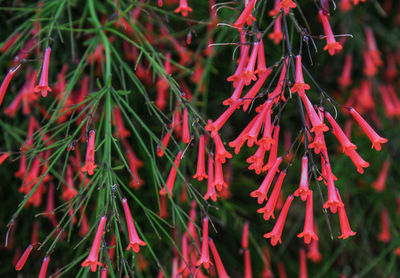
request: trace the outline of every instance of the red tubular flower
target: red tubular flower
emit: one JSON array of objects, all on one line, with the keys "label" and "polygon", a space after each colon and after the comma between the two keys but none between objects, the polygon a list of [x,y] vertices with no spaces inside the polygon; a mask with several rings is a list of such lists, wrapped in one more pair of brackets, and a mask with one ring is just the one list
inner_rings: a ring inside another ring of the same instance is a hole
[{"label": "red tubular flower", "polygon": [[66,182],[64,187],[63,188],[62,198],[66,201],[68,201],[72,199],[76,196],[78,192],[77,191],[74,187],[73,176],[72,170],[70,165],[67,165],[66,172]]},{"label": "red tubular flower", "polygon": [[242,238],[241,242],[241,246],[243,249],[247,249],[249,244],[248,241],[249,225],[249,223],[247,222],[245,222],[243,228]]},{"label": "red tubular flower", "polygon": [[257,68],[255,72],[258,76],[259,77],[268,70],[266,66],[265,57],[265,52],[264,48],[263,39],[262,38],[258,38],[260,39],[259,43],[257,59]]},{"label": "red tubular flower", "polygon": [[47,91],[52,91],[50,87],[48,85],[48,77],[49,67],[51,48],[49,47],[47,47],[45,51],[45,53],[43,63],[40,80],[38,85],[34,88],[34,92],[40,92],[43,98],[47,96]]},{"label": "red tubular flower", "polygon": [[325,163],[325,169],[327,182],[328,192],[328,199],[323,206],[324,209],[330,208],[330,209],[332,213],[336,213],[337,211],[338,206],[339,208],[344,206],[342,202],[338,197],[338,195],[336,192],[336,188],[333,179],[332,174],[331,167],[329,163]]},{"label": "red tubular flower", "polygon": [[199,140],[199,147],[198,156],[197,169],[196,173],[193,177],[195,180],[196,178],[200,181],[201,181],[205,178],[207,179],[208,177],[205,171],[205,157],[204,159],[205,151],[205,139],[204,135],[200,135]]},{"label": "red tubular flower", "polygon": [[270,150],[272,145],[276,143],[277,144],[272,137],[272,132],[271,115],[271,111],[270,108],[267,112],[264,123],[263,135],[261,139],[256,142],[260,147],[263,146],[266,150]]},{"label": "red tubular flower", "polygon": [[85,164],[81,169],[82,172],[86,172],[90,175],[93,175],[94,173],[94,169],[98,168],[97,167],[97,165],[95,163],[95,130],[90,130],[89,133],[89,137],[86,154],[86,159]]},{"label": "red tubular flower", "polygon": [[218,133],[212,138],[214,139],[215,147],[215,158],[216,162],[217,160],[221,163],[225,163],[226,162],[226,158],[232,158],[232,155],[227,151],[226,150],[222,141]]},{"label": "red tubular flower", "polygon": [[323,123],[321,119],[317,114],[313,106],[307,96],[304,94],[305,95],[301,95],[301,97],[305,106],[307,113],[311,122],[312,126],[311,132],[317,132],[319,131],[324,132],[329,130],[329,128]]},{"label": "red tubular flower", "polygon": [[168,191],[172,198],[173,193],[173,189],[176,177],[177,171],[178,168],[182,157],[182,152],[179,152],[174,162],[174,164],[171,168],[169,175],[165,184],[165,187],[160,190],[159,193],[161,195],[167,195],[167,191],[166,191],[168,188]]},{"label": "red tubular flower", "polygon": [[227,105],[232,105],[239,102],[240,104],[240,96],[242,93],[244,87],[245,81],[244,79],[240,79],[231,97],[223,101],[223,105],[229,106]]},{"label": "red tubular flower", "polygon": [[156,152],[158,157],[162,157],[163,156],[168,145],[170,139],[171,133],[170,131],[167,131],[163,138],[157,146],[157,148]]},{"label": "red tubular flower", "polygon": [[[313,263],[317,263],[321,261],[322,257],[321,253],[319,251],[319,245],[318,240],[312,240],[307,253],[307,258],[309,258]],[[314,231],[317,231],[317,226],[318,225],[314,224]],[[340,212],[340,209],[339,210]]]},{"label": "red tubular flower", "polygon": [[302,247],[299,252],[299,278],[306,278],[308,277],[307,270],[306,254],[304,249]]},{"label": "red tubular flower", "polygon": [[209,246],[213,255],[219,278],[229,278],[228,274],[227,274],[220,257],[218,252],[212,239],[210,238],[208,239],[209,243]]},{"label": "red tubular flower", "polygon": [[205,195],[204,194],[204,199],[207,200],[210,198],[211,198],[211,200],[215,202],[217,199],[217,195],[215,190],[214,181],[214,167],[213,163],[214,161],[211,153],[209,153],[208,158],[208,174],[207,187],[207,191]]},{"label": "red tubular flower", "polygon": [[253,44],[253,47],[251,55],[247,65],[241,75],[241,78],[244,79],[245,85],[248,85],[253,81],[257,80],[254,69],[257,57],[259,45],[258,41]]},{"label": "red tubular flower", "polygon": [[188,112],[187,108],[184,108],[183,112],[182,129],[182,139],[183,143],[187,143],[186,144],[190,142],[190,134],[189,125],[188,116]]},{"label": "red tubular flower", "polygon": [[296,237],[304,237],[304,241],[306,244],[310,244],[312,239],[314,240],[318,240],[318,238],[316,234],[313,229],[314,225],[313,224],[313,193],[310,189],[307,194],[307,203],[305,220],[303,232],[297,235],[299,236]]},{"label": "red tubular flower", "polygon": [[213,185],[215,187],[217,191],[221,191],[228,186],[226,182],[224,180],[223,171],[221,162],[217,159],[215,157],[215,173]]},{"label": "red tubular flower", "polygon": [[230,142],[229,141],[229,146],[233,148],[234,148],[235,155],[239,153],[242,146],[246,140],[245,137],[249,132],[251,128],[258,118],[256,117],[254,117],[250,122],[243,130],[236,139]]},{"label": "red tubular flower", "polygon": [[[353,232],[351,229],[344,206],[338,208],[339,218],[341,231],[342,235],[337,238],[340,238],[345,239],[356,234],[356,232]],[[338,190],[336,188],[336,194],[341,203],[342,201]]]},{"label": "red tubular flower", "polygon": [[343,48],[341,44],[336,41],[334,36],[329,22],[327,17],[321,9],[319,13],[320,18],[322,22],[327,42],[326,47],[325,45],[324,50],[328,50],[329,54],[332,56],[334,55],[336,51],[340,51]]},{"label": "red tubular flower", "polygon": [[284,101],[286,101],[284,94],[283,86],[286,84],[286,72],[288,64],[288,59],[287,57],[283,63],[282,62],[282,67],[278,82],[278,83],[274,91],[269,94],[269,99],[273,99],[274,103],[278,103],[278,101],[282,99]]},{"label": "red tubular flower", "polygon": [[236,102],[227,109],[218,119],[213,122],[209,120],[208,124],[205,127],[206,130],[210,132],[211,132],[211,137],[214,137],[226,122],[236,109],[238,109],[240,104],[239,102]]},{"label": "red tubular flower", "polygon": [[16,271],[20,271],[22,269],[26,262],[33,248],[32,244],[30,244],[26,249],[15,265],[15,267]]},{"label": "red tubular flower", "polygon": [[370,52],[366,51],[363,52],[364,62],[364,74],[369,77],[370,77],[374,76],[377,72],[378,70],[372,59]]},{"label": "red tubular flower", "polygon": [[379,175],[377,180],[376,181],[372,183],[372,187],[378,192],[380,192],[384,190],[386,186],[386,181],[390,165],[390,161],[388,160],[386,160],[383,164]]},{"label": "red tubular flower", "polygon": [[122,114],[120,108],[117,106],[116,106],[113,111],[114,111],[115,122],[117,130],[114,136],[122,138],[126,138],[127,137],[131,134],[130,133],[124,126]]},{"label": "red tubular flower", "polygon": [[173,11],[176,13],[181,13],[182,15],[182,16],[186,17],[188,14],[188,12],[192,12],[192,10],[188,5],[187,0],[180,0],[179,5],[179,7]]},{"label": "red tubular flower", "polygon": [[301,55],[297,55],[296,58],[296,68],[295,83],[293,87],[291,89],[292,92],[298,92],[300,96],[301,95],[305,93],[305,90],[309,90],[310,88],[310,86],[304,82],[302,67],[302,57]]},{"label": "red tubular flower", "polygon": [[292,1],[294,0],[281,0],[279,4],[278,3],[278,7],[281,9],[284,9],[285,13],[286,14],[290,8],[296,8],[297,6],[295,2]]},{"label": "red tubular flower", "polygon": [[350,112],[354,118],[358,123],[364,131],[372,143],[372,148],[374,148],[378,151],[382,150],[381,149],[381,145],[379,144],[383,144],[387,142],[388,140],[378,135],[373,129],[361,116],[355,109],[351,108],[350,107]]},{"label": "red tubular flower", "polygon": [[381,230],[378,236],[378,240],[385,243],[390,242],[391,238],[390,228],[388,212],[386,208],[387,207],[384,207],[381,212]]},{"label": "red tubular flower", "polygon": [[199,247],[199,240],[197,234],[196,228],[194,223],[196,223],[196,210],[197,204],[195,200],[192,200],[191,205],[191,209],[189,214],[190,220],[189,218],[187,225],[188,235],[190,235],[191,239],[192,237],[195,243],[197,247],[198,245]]},{"label": "red tubular flower", "polygon": [[251,164],[248,166],[249,171],[254,169],[257,175],[261,173],[264,162],[264,156],[265,158],[266,149],[263,147],[265,146],[259,146],[259,147],[254,155],[246,159],[246,163],[247,162]]},{"label": "red tubular flower", "polygon": [[87,258],[81,265],[82,267],[86,267],[90,265],[90,268],[92,272],[96,272],[97,266],[101,266],[102,265],[98,260],[99,251],[102,237],[107,218],[108,217],[104,216],[100,219],[100,221],[90,252]]},{"label": "red tubular flower", "polygon": [[345,63],[343,68],[341,76],[338,78],[338,82],[342,89],[344,89],[346,88],[352,83],[351,74],[352,65],[353,57],[351,54],[348,54],[345,59]]},{"label": "red tubular flower", "polygon": [[10,155],[10,153],[3,153],[0,157],[0,166]]},{"label": "red tubular flower", "polygon": [[[308,173],[308,156],[306,155],[305,154],[302,158],[301,178],[300,181],[299,188],[294,192],[294,196],[298,197],[300,196],[302,201],[306,201],[307,199],[307,205],[308,203],[308,192],[310,192],[309,188]],[[308,204],[307,207],[308,209]]]},{"label": "red tubular flower", "polygon": [[235,27],[240,31],[246,23],[250,26],[252,25],[252,22],[256,20],[252,14],[251,14],[253,9],[255,5],[256,0],[250,0],[243,11],[239,17],[233,25]]},{"label": "red tubular flower", "polygon": [[381,94],[383,103],[385,108],[385,114],[389,117],[393,117],[397,116],[398,112],[398,108],[396,107],[399,107],[398,102],[398,100],[396,96],[392,99],[390,95],[389,91],[385,85],[381,84],[380,86],[379,84],[379,90]]},{"label": "red tubular flower", "polygon": [[281,0],[274,0],[274,8],[271,10],[270,10],[268,14],[269,14],[269,16],[273,17],[279,13],[280,11],[279,5],[280,1]]},{"label": "red tubular flower", "polygon": [[277,158],[278,145],[279,133],[280,129],[279,125],[278,125],[273,128],[274,131],[273,138],[274,143],[272,145],[271,150],[269,154],[269,158],[267,164],[263,167],[262,172],[266,171],[272,167],[272,166],[275,162]]},{"label": "red tubular flower", "polygon": [[269,37],[274,43],[275,44],[279,44],[283,38],[282,25],[282,15],[279,15],[276,19],[274,23],[274,25],[273,32],[268,35],[268,39]]},{"label": "red tubular flower", "polygon": [[7,51],[11,46],[13,46],[20,36],[22,34],[19,32],[17,33],[8,39],[7,40],[0,49],[0,52],[3,53]]},{"label": "red tubular flower", "polygon": [[[228,77],[227,80],[227,81],[232,82],[234,83],[234,87],[237,87],[237,83],[241,78],[242,73],[246,64],[248,60],[248,55],[250,48],[250,46],[248,45],[243,45],[241,48],[240,53],[239,62],[234,74]],[[245,38],[244,41],[243,43],[245,43]]]},{"label": "red tubular flower", "polygon": [[128,205],[126,197],[122,199],[122,203],[124,210],[125,216],[128,228],[129,242],[130,242],[126,250],[132,249],[135,253],[138,253],[140,249],[140,246],[145,246],[146,244],[145,242],[140,239],[137,233],[133,220],[130,209]]},{"label": "red tubular flower", "polygon": [[205,267],[203,268],[208,269],[211,263],[209,255],[208,235],[208,217],[205,217],[203,220],[203,228],[202,243],[201,256],[199,260],[197,261],[196,266],[204,265],[202,266]]},{"label": "red tubular flower", "polygon": [[263,217],[267,222],[271,216],[274,220],[275,219],[274,214],[275,207],[278,200],[279,194],[281,191],[282,184],[284,179],[286,175],[286,171],[284,170],[282,171],[281,171],[279,175],[273,190],[267,203],[266,206],[257,210],[258,213],[264,213]]},{"label": "red tubular flower", "polygon": [[245,96],[243,96],[241,104],[243,104],[243,111],[247,111],[247,110],[254,98],[260,90],[265,81],[270,74],[271,74],[272,70],[271,68],[267,68],[266,71],[260,74],[259,73],[259,78],[254,84],[251,89],[247,92]]},{"label": "red tubular flower", "polygon": [[46,276],[46,274],[50,260],[50,259],[47,255],[43,260],[42,264],[38,278],[45,278]]},{"label": "red tubular flower", "polygon": [[268,199],[267,194],[271,184],[276,172],[277,172],[279,166],[282,161],[282,157],[278,157],[275,162],[268,172],[262,183],[258,189],[250,193],[250,196],[256,198],[257,198],[258,205],[259,204],[263,203],[263,201]]},{"label": "red tubular flower", "polygon": [[281,243],[281,236],[286,218],[288,213],[289,208],[294,198],[293,195],[289,195],[287,198],[273,229],[270,233],[267,233],[263,236],[266,238],[271,238],[271,243],[274,247],[278,242]]},{"label": "red tubular flower", "polygon": [[128,163],[130,174],[131,180],[129,184],[131,186],[136,189],[140,188],[143,185],[144,181],[139,177],[138,168],[142,166],[143,162],[138,159],[133,150],[128,143],[124,140],[122,140],[126,149],[126,158]]},{"label": "red tubular flower", "polygon": [[170,124],[170,128],[173,129],[177,137],[181,137],[182,132],[181,119],[181,115],[180,111],[178,107],[176,107],[173,114],[172,123]]},{"label": "red tubular flower", "polygon": [[350,159],[351,159],[353,163],[356,167],[358,172],[361,174],[365,173],[363,168],[369,167],[369,163],[364,160],[363,159],[355,150],[350,150],[345,154],[348,155]]},{"label": "red tubular flower", "polygon": [[250,254],[250,250],[246,249],[244,252],[244,265],[245,269],[244,274],[244,278],[252,278],[253,276],[252,277],[251,261]]},{"label": "red tubular flower", "polygon": [[160,205],[159,203],[160,210],[158,215],[162,218],[164,219],[168,218],[169,214],[167,209],[167,205],[166,198],[164,195],[161,195],[160,198]]},{"label": "red tubular flower", "polygon": [[19,68],[21,66],[17,66],[9,70],[0,87],[0,107],[1,105],[3,100],[7,89],[12,78],[15,74]]},{"label": "red tubular flower", "polygon": [[376,42],[371,28],[370,27],[366,27],[365,30],[366,36],[366,40],[367,46],[373,62],[377,67],[381,66],[383,63],[382,59],[381,58],[381,54],[376,44]]},{"label": "red tubular flower", "polygon": [[350,141],[347,137],[343,131],[334,119],[330,114],[329,112],[325,111],[325,115],[326,117],[333,129],[333,133],[340,143],[342,147],[343,152],[347,154],[348,150],[353,150],[357,149],[357,146],[350,142]]},{"label": "red tubular flower", "polygon": [[101,271],[101,275],[100,278],[106,278],[107,276],[107,268],[105,267],[103,267]]},{"label": "red tubular flower", "polygon": [[273,103],[272,100],[268,100],[262,105],[262,109],[257,116],[257,120],[254,122],[249,131],[244,137],[244,139],[248,141],[247,142],[248,147],[252,147],[253,145],[256,141],[262,126],[263,122],[265,121],[266,115],[271,108]]}]

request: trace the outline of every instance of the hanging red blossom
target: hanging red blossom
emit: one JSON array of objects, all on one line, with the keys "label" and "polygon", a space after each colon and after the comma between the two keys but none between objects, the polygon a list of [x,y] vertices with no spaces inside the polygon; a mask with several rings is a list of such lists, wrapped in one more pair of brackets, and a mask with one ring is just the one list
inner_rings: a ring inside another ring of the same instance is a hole
[{"label": "hanging red blossom", "polygon": [[43,260],[39,274],[38,278],[45,278],[46,276],[46,274],[50,260],[50,257],[46,256]]},{"label": "hanging red blossom", "polygon": [[372,187],[378,192],[380,192],[384,190],[386,186],[386,180],[387,178],[390,165],[391,164],[389,160],[386,160],[383,164],[379,175],[376,181],[372,183]]},{"label": "hanging red blossom", "polygon": [[177,171],[178,168],[182,157],[182,152],[179,152],[174,162],[174,164],[171,168],[169,175],[165,184],[165,188],[163,188],[159,191],[160,195],[167,195],[167,188],[169,193],[172,197],[173,193],[173,189],[176,177]]},{"label": "hanging red blossom", "polygon": [[307,268],[306,255],[305,251],[302,247],[299,252],[299,278],[308,278]]},{"label": "hanging red blossom", "polygon": [[86,159],[85,164],[81,169],[82,172],[87,172],[89,176],[94,174],[94,169],[98,168],[97,167],[97,165],[95,163],[95,130],[90,130],[89,132],[89,136],[86,154]]},{"label": "hanging red blossom", "polygon": [[306,201],[307,199],[307,205],[308,203],[308,192],[310,192],[309,188],[308,173],[308,156],[306,155],[305,154],[302,158],[301,176],[300,181],[299,188],[294,192],[294,196],[298,197],[300,196],[302,201]]},{"label": "hanging red blossom", "polygon": [[98,228],[89,254],[87,258],[81,265],[82,267],[86,267],[90,265],[90,268],[92,272],[96,272],[97,266],[102,266],[102,265],[98,260],[99,251],[105,225],[107,220],[107,216],[103,216],[100,220]]},{"label": "hanging red blossom", "polygon": [[381,149],[381,144],[385,144],[388,140],[378,135],[373,129],[361,116],[354,108],[350,108],[349,110],[351,114],[361,127],[364,131],[372,143],[372,147],[370,148],[374,148],[378,151],[382,150]]},{"label": "hanging red blossom", "polygon": [[205,178],[207,179],[208,177],[205,171],[205,137],[204,135],[200,135],[199,140],[199,149],[198,154],[197,169],[196,173],[193,177],[195,180],[196,178],[200,181],[201,181]]},{"label": "hanging red blossom", "polygon": [[274,215],[274,211],[279,197],[279,194],[281,191],[282,184],[284,179],[286,175],[286,171],[284,170],[280,172],[280,173],[273,190],[267,203],[266,206],[257,210],[258,213],[264,213],[263,217],[267,222],[271,216],[274,220],[275,219]]},{"label": "hanging red blossom", "polygon": [[52,48],[48,47],[45,49],[45,53],[43,63],[40,80],[38,85],[34,88],[34,92],[40,92],[42,96],[42,97],[46,97],[48,91],[52,91],[50,87],[48,85],[48,80],[49,66],[51,49]]},{"label": "hanging red blossom", "polygon": [[294,92],[298,92],[300,95],[305,93],[305,90],[309,90],[310,88],[310,86],[304,82],[302,67],[302,57],[301,55],[297,55],[296,58],[296,66],[295,83],[291,90],[294,94]]},{"label": "hanging red blossom", "polygon": [[267,194],[271,184],[276,172],[277,172],[279,166],[282,161],[282,157],[279,157],[268,172],[262,183],[258,189],[250,193],[250,196],[256,198],[257,198],[258,205],[259,204],[263,203],[263,201],[268,199]]},{"label": "hanging red blossom", "polygon": [[[342,235],[337,238],[340,238],[345,239],[356,234],[356,232],[353,232],[351,229],[344,206],[342,206],[338,208],[339,217],[340,227]],[[336,190],[337,196],[340,201],[341,203],[342,201],[338,190]]]},{"label": "hanging red blossom", "polygon": [[15,269],[18,271],[20,271],[22,269],[26,262],[30,254],[33,249],[33,247],[31,243],[26,249],[15,265]]},{"label": "hanging red blossom", "polygon": [[216,202],[217,198],[217,196],[214,183],[214,164],[213,166],[214,160],[211,153],[209,153],[208,158],[208,174],[207,187],[207,191],[205,195],[204,194],[204,199],[207,200],[211,198],[212,201]]},{"label": "hanging red blossom", "polygon": [[298,233],[298,238],[303,237],[306,244],[310,244],[312,239],[313,240],[318,240],[318,238],[316,234],[313,229],[314,228],[313,219],[313,193],[310,189],[307,194],[307,203],[305,220],[303,232],[299,234]]},{"label": "hanging red blossom", "polygon": [[263,236],[266,238],[271,238],[271,243],[274,247],[278,242],[281,243],[281,236],[286,218],[288,213],[289,208],[294,198],[293,195],[289,195],[287,198],[273,229],[270,233],[267,233]]},{"label": "hanging red blossom", "polygon": [[190,11],[191,12],[192,12],[192,8],[190,8],[187,2],[187,0],[180,0],[179,5],[179,7],[173,11],[176,13],[181,13],[182,15],[182,16],[186,17]]},{"label": "hanging red blossom", "polygon": [[227,274],[225,269],[218,252],[212,239],[210,238],[208,240],[209,242],[209,246],[213,255],[219,278],[229,278],[228,274]]},{"label": "hanging red blossom", "polygon": [[133,220],[130,209],[128,205],[127,200],[126,198],[122,198],[122,203],[128,228],[129,242],[129,244],[126,250],[132,249],[135,253],[139,252],[140,248],[140,246],[145,246],[146,244],[145,242],[140,239],[137,233]]},{"label": "hanging red blossom", "polygon": [[20,65],[9,70],[7,74],[0,87],[0,107],[1,105],[3,100],[7,89],[12,78],[20,67]]},{"label": "hanging red blossom", "polygon": [[209,255],[209,250],[208,231],[208,217],[205,217],[203,220],[203,230],[202,243],[201,256],[199,260],[197,261],[196,266],[198,266],[203,265],[205,269],[208,269],[210,265],[211,263],[212,265]]},{"label": "hanging red blossom", "polygon": [[189,143],[191,138],[190,137],[189,123],[188,116],[188,109],[186,108],[184,108],[183,112],[182,129],[182,142],[187,143],[185,144]]},{"label": "hanging red blossom", "polygon": [[250,0],[243,11],[239,17],[233,25],[235,27],[240,31],[247,22],[247,25],[251,26],[254,20],[255,21],[256,20],[254,16],[252,15],[252,11],[255,5],[256,1],[257,0]]},{"label": "hanging red blossom", "polygon": [[334,55],[336,51],[341,51],[343,47],[342,46],[341,44],[336,41],[334,36],[329,22],[327,17],[321,9],[319,13],[320,18],[322,22],[327,42],[326,47],[325,45],[324,50],[328,50],[329,54],[332,56]]},{"label": "hanging red blossom", "polygon": [[390,241],[392,237],[390,231],[390,227],[388,211],[385,206],[381,211],[381,230],[379,234],[378,235],[378,240],[385,243],[390,242]]}]

